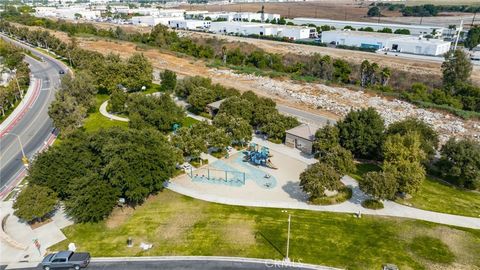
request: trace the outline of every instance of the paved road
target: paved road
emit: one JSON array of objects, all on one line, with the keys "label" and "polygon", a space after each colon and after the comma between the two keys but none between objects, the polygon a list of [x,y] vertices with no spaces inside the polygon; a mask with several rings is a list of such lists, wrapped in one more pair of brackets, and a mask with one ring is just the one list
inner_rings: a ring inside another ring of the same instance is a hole
[{"label": "paved road", "polygon": [[[235,258],[227,258],[219,260],[213,259],[202,259],[205,257],[197,257],[198,259],[191,257],[185,259],[181,258],[177,259],[171,257],[167,259],[146,259],[138,258],[138,260],[132,261],[128,259],[124,260],[114,261],[110,259],[106,261],[94,261],[90,263],[86,270],[128,270],[132,269],[139,270],[162,269],[177,270],[264,270],[281,269],[292,270],[296,269],[301,270],[313,269],[328,270],[335,270],[335,268],[309,265],[297,265],[280,261],[255,260],[253,261],[241,261]],[[26,270],[41,269],[39,265],[36,267],[14,268],[10,267],[5,269],[23,269]],[[0,266],[0,270],[4,270],[6,266]]]},{"label": "paved road", "polygon": [[[43,147],[46,141],[51,135],[53,131],[53,125],[52,121],[48,116],[48,108],[50,103],[54,98],[54,94],[59,84],[60,75],[58,71],[66,68],[60,63],[52,58],[42,56],[46,61],[40,62],[29,57],[26,57],[26,61],[30,64],[31,74],[41,83],[39,95],[24,115],[9,132],[19,135],[25,151],[26,157],[31,158],[36,152]],[[24,169],[21,159],[22,155],[20,145],[17,137],[8,134],[0,138],[0,191],[4,189],[21,174]],[[32,53],[40,57],[40,53],[22,44],[15,42],[18,46],[30,49]],[[2,35],[1,38],[10,40]]]},{"label": "paved road", "polygon": [[320,115],[300,110],[295,108],[277,104],[276,108],[277,108],[279,112],[285,115],[293,116],[300,120],[301,122],[305,122],[311,124],[318,125],[316,126],[321,126],[325,125],[328,121],[333,124],[336,122],[334,119],[330,119]]}]

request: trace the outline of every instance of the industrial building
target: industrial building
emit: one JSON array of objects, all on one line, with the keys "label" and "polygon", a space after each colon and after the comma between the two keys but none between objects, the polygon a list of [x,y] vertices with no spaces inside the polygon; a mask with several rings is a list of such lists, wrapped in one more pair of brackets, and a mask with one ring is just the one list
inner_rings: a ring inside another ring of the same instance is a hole
[{"label": "industrial building", "polygon": [[294,26],[282,25],[277,25],[265,23],[237,22],[212,22],[210,26],[210,31],[215,33],[224,34],[241,35],[246,36],[253,35],[266,36],[281,37],[285,37],[294,40],[311,38],[316,36],[316,32],[315,28],[309,27]]},{"label": "industrial building", "polygon": [[441,37],[445,29],[444,27],[421,25],[413,25],[395,24],[377,23],[367,22],[345,21],[331,20],[327,19],[309,18],[295,18],[287,21],[290,21],[296,25],[307,25],[312,24],[320,27],[321,26],[327,25],[334,28],[339,30],[344,29],[347,25],[355,29],[370,27],[375,31],[378,31],[387,28],[391,29],[394,32],[399,29],[406,29],[410,31],[410,35],[420,36],[421,35],[431,35],[434,37]]},{"label": "industrial building", "polygon": [[174,20],[169,21],[169,25],[171,28],[189,30],[204,30],[210,28],[211,21],[199,20],[192,20],[176,19]]},{"label": "industrial building", "polygon": [[321,37],[322,42],[328,44],[352,46],[363,48],[370,48],[380,50],[390,51],[422,55],[430,55],[435,56],[442,55],[449,51],[451,46],[450,42],[436,39],[430,39],[406,35],[399,35],[383,33],[354,31],[345,30],[343,31],[326,31],[322,32]]},{"label": "industrial building", "polygon": [[240,22],[244,21],[245,22],[258,21],[262,22],[267,20],[269,21],[276,20],[280,19],[280,14],[261,13],[247,12],[211,12],[207,13],[201,14],[201,19],[204,19],[208,18],[213,21],[218,20],[223,20],[229,22],[236,21]]},{"label": "industrial building", "polygon": [[36,7],[34,16],[39,17],[53,17],[57,18],[74,20],[75,19],[80,18],[88,20],[94,20],[101,17],[101,12],[97,10],[89,10],[84,7],[78,6],[80,7],[69,7],[65,8],[49,7]]}]

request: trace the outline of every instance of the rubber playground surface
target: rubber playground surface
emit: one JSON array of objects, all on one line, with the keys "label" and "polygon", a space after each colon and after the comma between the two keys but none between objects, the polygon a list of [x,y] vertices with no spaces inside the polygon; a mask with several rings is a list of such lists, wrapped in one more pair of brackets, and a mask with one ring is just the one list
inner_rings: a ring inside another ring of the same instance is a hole
[{"label": "rubber playground surface", "polygon": [[176,184],[186,188],[195,190],[204,194],[227,197],[234,199],[249,199],[275,202],[306,201],[307,197],[301,190],[299,184],[299,175],[307,166],[307,164],[299,160],[272,150],[270,150],[270,161],[277,169],[269,168],[261,165],[257,166],[244,160],[245,153],[241,152],[236,153],[225,159],[215,160],[209,164],[193,170],[191,176],[186,174],[181,175],[172,180]]}]

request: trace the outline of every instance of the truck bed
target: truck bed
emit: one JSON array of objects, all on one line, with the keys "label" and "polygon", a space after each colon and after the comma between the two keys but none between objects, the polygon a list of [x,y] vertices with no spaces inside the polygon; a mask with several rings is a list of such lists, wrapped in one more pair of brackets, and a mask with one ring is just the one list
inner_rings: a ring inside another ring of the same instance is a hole
[{"label": "truck bed", "polygon": [[71,262],[82,262],[88,260],[90,257],[89,253],[73,253],[69,260]]}]

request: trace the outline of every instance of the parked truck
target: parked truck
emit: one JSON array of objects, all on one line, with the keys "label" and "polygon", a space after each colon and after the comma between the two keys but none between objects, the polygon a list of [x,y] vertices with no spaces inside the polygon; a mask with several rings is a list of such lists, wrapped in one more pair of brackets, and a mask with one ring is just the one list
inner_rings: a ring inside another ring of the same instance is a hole
[{"label": "parked truck", "polygon": [[89,253],[75,253],[71,251],[62,251],[57,253],[47,255],[43,260],[41,264],[44,270],[56,269],[61,268],[73,268],[77,270],[87,267],[89,263],[91,258]]}]

